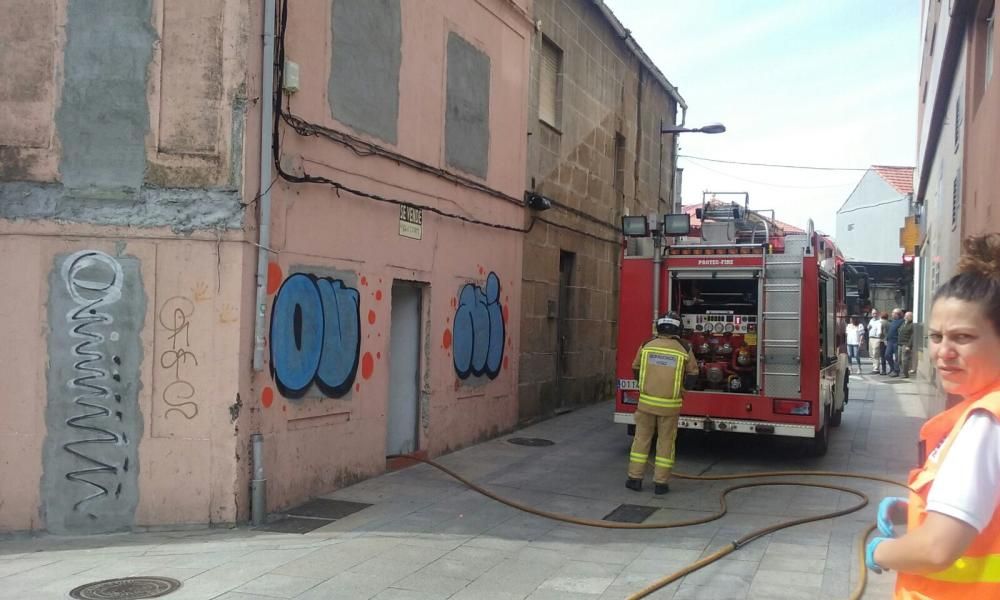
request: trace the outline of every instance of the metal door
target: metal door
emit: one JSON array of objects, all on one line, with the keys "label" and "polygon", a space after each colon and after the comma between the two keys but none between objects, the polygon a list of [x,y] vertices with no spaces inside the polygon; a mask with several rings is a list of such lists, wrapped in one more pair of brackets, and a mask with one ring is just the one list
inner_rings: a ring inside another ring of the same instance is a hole
[{"label": "metal door", "polygon": [[396,281],[392,287],[389,363],[390,381],[387,421],[386,455],[409,453],[418,449],[419,380],[420,360],[420,332],[422,288],[412,283]]}]

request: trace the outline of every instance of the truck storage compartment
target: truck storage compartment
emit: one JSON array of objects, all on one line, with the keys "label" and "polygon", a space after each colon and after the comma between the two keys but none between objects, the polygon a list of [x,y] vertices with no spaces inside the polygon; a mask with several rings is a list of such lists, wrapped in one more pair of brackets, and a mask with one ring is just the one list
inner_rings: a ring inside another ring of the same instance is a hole
[{"label": "truck storage compartment", "polygon": [[683,330],[682,337],[691,347],[698,361],[699,375],[693,390],[753,394],[759,393],[758,335],[760,322],[759,283],[756,270],[727,272],[725,277],[718,277],[718,273],[705,273],[687,272],[673,278],[671,294],[672,306],[681,316]]}]

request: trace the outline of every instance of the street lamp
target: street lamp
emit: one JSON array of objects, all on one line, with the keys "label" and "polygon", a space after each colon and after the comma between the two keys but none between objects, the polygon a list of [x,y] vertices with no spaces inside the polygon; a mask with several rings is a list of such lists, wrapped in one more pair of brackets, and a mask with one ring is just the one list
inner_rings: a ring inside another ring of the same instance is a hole
[{"label": "street lamp", "polygon": [[678,126],[674,125],[666,126],[661,129],[661,133],[666,134],[672,134],[690,132],[712,134],[724,133],[726,129],[725,125],[718,123],[711,123],[704,126],[696,128],[686,128],[682,126]]},{"label": "street lamp", "polygon": [[672,159],[673,173],[672,192],[673,190],[672,207],[672,212],[677,213],[681,212],[681,197],[679,187],[677,163],[678,143],[677,133],[698,133],[713,134],[724,133],[726,129],[725,125],[718,123],[710,123],[700,127],[693,128],[685,127],[683,124],[684,119],[682,117],[682,125],[677,125],[673,124],[667,125],[661,125],[661,134],[673,134],[673,154]]}]

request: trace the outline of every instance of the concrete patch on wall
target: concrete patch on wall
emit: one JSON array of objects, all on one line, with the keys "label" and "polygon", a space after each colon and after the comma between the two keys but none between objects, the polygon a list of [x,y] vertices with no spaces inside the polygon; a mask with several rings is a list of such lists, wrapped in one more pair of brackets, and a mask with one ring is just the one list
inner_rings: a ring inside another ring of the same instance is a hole
[{"label": "concrete patch on wall", "polygon": [[48,319],[49,324],[46,422],[47,432],[44,449],[41,488],[44,517],[50,533],[94,533],[128,529],[133,523],[138,497],[138,444],[144,428],[138,402],[143,345],[140,336],[147,304],[137,257],[114,257],[100,251],[85,250],[57,257],[49,278]]},{"label": "concrete patch on wall", "polygon": [[399,83],[401,59],[401,12],[399,0],[333,0],[331,13],[332,43],[331,69],[328,84],[328,98],[332,116],[350,127],[394,144],[397,142],[397,126],[399,107]]},{"label": "concrete patch on wall", "polygon": [[116,199],[83,197],[59,184],[37,184],[22,182],[0,183],[0,218],[36,220],[50,220],[117,226],[144,227],[171,227],[176,232],[185,233],[200,229],[237,229],[242,226],[244,209],[237,191],[144,188],[128,198]]},{"label": "concrete patch on wall", "polygon": [[447,45],[447,81],[445,127],[446,160],[449,165],[484,178],[487,176],[489,147],[490,57],[454,33],[450,32]]},{"label": "concrete patch on wall", "polygon": [[147,98],[148,70],[156,37],[152,24],[152,0],[69,0],[67,8],[63,88],[56,121],[62,154],[59,169],[66,188],[78,190],[99,190],[105,195],[112,193],[127,194],[141,187],[146,166],[145,138],[149,128],[149,112]]}]

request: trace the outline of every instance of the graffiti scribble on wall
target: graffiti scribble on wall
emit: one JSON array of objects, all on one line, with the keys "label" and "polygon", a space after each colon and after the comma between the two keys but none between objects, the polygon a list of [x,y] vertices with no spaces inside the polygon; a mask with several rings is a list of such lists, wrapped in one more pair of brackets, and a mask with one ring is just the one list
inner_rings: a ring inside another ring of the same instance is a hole
[{"label": "graffiti scribble on wall", "polygon": [[47,528],[53,532],[92,532],[122,529],[131,526],[137,502],[137,448],[143,425],[137,402],[142,346],[139,336],[145,311],[145,297],[141,286],[138,259],[125,257],[114,257],[99,251],[85,250],[58,259],[50,277],[49,315],[47,433],[43,466],[42,492]]},{"label": "graffiti scribble on wall", "polygon": [[313,383],[328,397],[341,397],[350,390],[357,372],[360,348],[360,328],[359,293],[357,289],[347,287],[342,280],[299,273],[288,277],[278,290],[272,309],[270,332],[270,361],[272,375],[279,390],[286,398],[302,398]]},{"label": "graffiti scribble on wall", "polygon": [[195,311],[195,305],[193,301],[182,296],[176,296],[168,299],[162,304],[158,314],[159,325],[164,329],[171,346],[159,355],[159,366],[167,372],[170,380],[163,390],[161,398],[168,407],[164,414],[164,418],[169,418],[171,414],[178,414],[190,421],[199,414],[199,407],[196,401],[197,389],[188,379],[188,370],[198,366],[198,359],[191,346],[190,335],[191,320]]},{"label": "graffiti scribble on wall", "polygon": [[487,277],[485,288],[471,283],[464,285],[460,290],[453,328],[452,344],[454,367],[459,377],[464,380],[471,375],[476,376],[485,375],[494,380],[502,368],[505,339],[505,326],[500,298],[500,279],[491,271]]}]

